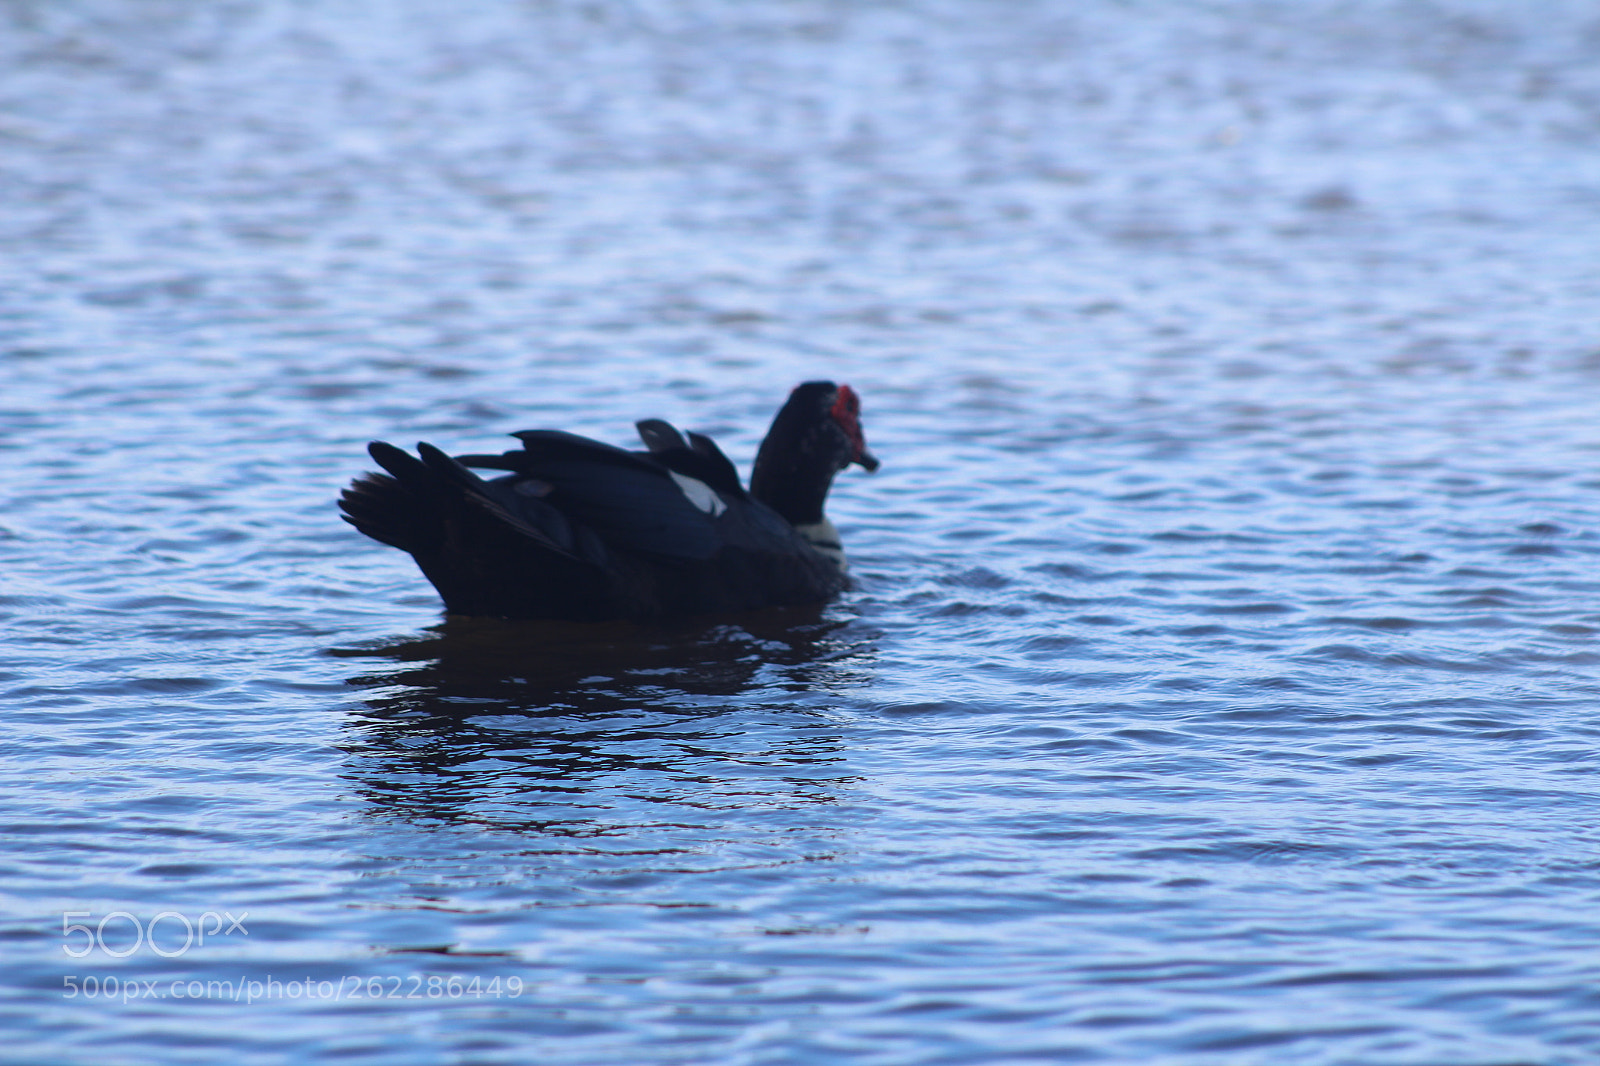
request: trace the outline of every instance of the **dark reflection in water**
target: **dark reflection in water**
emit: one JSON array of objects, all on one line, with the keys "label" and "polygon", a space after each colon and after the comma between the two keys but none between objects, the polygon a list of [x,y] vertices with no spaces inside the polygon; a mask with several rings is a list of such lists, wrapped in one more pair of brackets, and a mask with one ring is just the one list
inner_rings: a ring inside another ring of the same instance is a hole
[{"label": "dark reflection in water", "polygon": [[350,678],[348,684],[370,690],[365,709],[347,727],[348,777],[360,797],[395,817],[488,825],[505,830],[587,837],[656,823],[666,807],[681,809],[669,819],[683,829],[681,810],[786,809],[829,801],[845,780],[839,718],[833,708],[838,690],[862,683],[873,654],[871,635],[820,608],[763,612],[732,621],[682,623],[669,627],[450,620],[422,636],[371,647],[334,649],[335,656],[382,661],[382,668]]},{"label": "dark reflection in water", "polygon": [[427,631],[430,635],[367,647],[331,650],[337,657],[386,659],[402,665],[398,671],[356,676],[349,683],[362,687],[404,686],[404,691],[373,698],[369,703],[380,717],[399,714],[445,717],[487,713],[550,714],[606,713],[671,696],[733,696],[750,689],[762,668],[771,669],[802,691],[826,679],[834,663],[860,659],[866,651],[865,637],[847,621],[832,618],[825,607],[802,607],[753,613],[733,620],[693,621],[664,625],[545,623],[453,618]]}]

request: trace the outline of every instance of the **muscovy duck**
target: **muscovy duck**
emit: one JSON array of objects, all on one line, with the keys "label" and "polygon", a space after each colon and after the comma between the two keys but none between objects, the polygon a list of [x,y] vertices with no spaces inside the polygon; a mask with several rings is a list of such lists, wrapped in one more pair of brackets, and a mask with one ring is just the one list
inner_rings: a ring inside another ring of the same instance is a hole
[{"label": "muscovy duck", "polygon": [[[371,442],[369,454],[386,472],[359,476],[338,500],[344,519],[367,536],[410,553],[452,614],[571,621],[643,619],[823,602],[847,587],[847,566],[837,533],[822,511],[835,474],[853,462],[872,472],[880,463],[867,449],[859,421],[859,398],[849,386],[814,380],[794,388],[759,449],[748,492],[740,485],[736,469],[710,438],[651,419],[635,424],[648,451],[630,451],[559,430],[516,432],[524,447],[501,454],[451,457],[427,443],[418,444],[419,458],[384,442]],[[507,472],[486,480],[474,468]]]}]

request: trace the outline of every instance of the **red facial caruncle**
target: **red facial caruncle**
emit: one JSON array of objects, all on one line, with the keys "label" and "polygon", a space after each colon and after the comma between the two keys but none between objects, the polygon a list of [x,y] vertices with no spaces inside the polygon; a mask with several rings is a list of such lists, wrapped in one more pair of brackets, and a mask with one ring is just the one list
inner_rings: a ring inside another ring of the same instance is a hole
[{"label": "red facial caruncle", "polygon": [[870,472],[876,469],[880,464],[867,450],[859,419],[860,407],[859,397],[850,386],[842,384],[838,387],[835,400],[829,414],[845,433],[852,445],[851,461],[858,463]]}]

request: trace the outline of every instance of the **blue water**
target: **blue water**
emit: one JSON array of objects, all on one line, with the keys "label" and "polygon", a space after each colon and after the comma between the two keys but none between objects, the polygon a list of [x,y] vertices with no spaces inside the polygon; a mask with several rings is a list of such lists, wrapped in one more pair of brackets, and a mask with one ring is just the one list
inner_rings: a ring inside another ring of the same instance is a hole
[{"label": "blue water", "polygon": [[[0,960],[0,1060],[34,1063],[1056,1063],[1560,1066],[1600,1061],[1600,154],[1600,18],[1578,0],[1219,0],[1215,2],[570,2],[82,3],[0,7]],[[376,438],[490,452],[517,429],[555,426],[626,444],[640,416],[710,431],[743,466],[790,385],[824,375],[856,386],[880,473],[841,476],[831,503],[860,585],[832,606],[648,627],[448,622],[409,559],[351,532],[332,505]]]}]

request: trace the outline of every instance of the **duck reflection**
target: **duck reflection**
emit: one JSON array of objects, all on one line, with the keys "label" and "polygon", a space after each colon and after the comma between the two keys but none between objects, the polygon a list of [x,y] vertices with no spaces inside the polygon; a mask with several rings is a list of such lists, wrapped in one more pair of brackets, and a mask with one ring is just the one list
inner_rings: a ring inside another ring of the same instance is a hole
[{"label": "duck reflection", "polygon": [[763,611],[733,621],[653,627],[451,619],[422,636],[364,648],[334,649],[333,655],[383,664],[348,681],[370,693],[346,726],[347,779],[362,799],[393,817],[568,836],[605,835],[651,823],[687,829],[727,811],[792,810],[830,802],[853,777],[846,768],[838,707],[843,690],[864,684],[874,653],[871,636],[833,607]]}]

